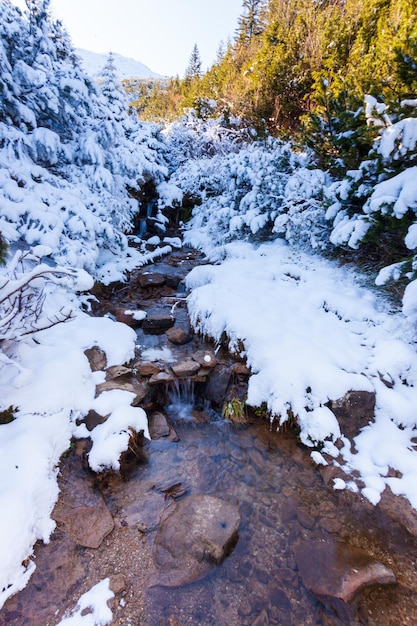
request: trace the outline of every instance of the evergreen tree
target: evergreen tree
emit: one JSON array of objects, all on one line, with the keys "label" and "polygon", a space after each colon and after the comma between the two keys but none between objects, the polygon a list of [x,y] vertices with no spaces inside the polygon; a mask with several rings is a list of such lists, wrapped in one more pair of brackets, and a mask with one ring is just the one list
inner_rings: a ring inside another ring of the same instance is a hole
[{"label": "evergreen tree", "polygon": [[243,12],[239,19],[237,34],[237,41],[238,45],[248,46],[252,42],[253,38],[261,34],[263,30],[263,14],[262,12],[265,7],[265,0],[243,0]]},{"label": "evergreen tree", "polygon": [[192,81],[201,77],[202,73],[202,64],[199,50],[197,44],[195,44],[192,51],[186,71],[185,76],[186,83],[190,83]]}]

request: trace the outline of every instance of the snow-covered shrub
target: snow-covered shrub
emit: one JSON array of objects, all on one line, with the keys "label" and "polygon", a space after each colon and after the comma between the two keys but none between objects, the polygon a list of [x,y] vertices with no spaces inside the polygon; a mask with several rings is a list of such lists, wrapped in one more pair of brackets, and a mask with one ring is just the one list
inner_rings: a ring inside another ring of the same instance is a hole
[{"label": "snow-covered shrub", "polygon": [[220,254],[220,246],[234,239],[261,240],[282,237],[291,243],[297,242],[315,248],[323,248],[326,244],[327,227],[321,202],[322,192],[325,182],[325,174],[321,170],[309,169],[309,156],[305,153],[295,152],[288,143],[270,139],[265,142],[258,142],[242,145],[239,151],[226,154],[217,154],[210,158],[189,160],[176,170],[170,180],[183,194],[197,199],[187,238],[189,242],[197,247],[216,248],[216,254]]},{"label": "snow-covered shrub", "polygon": [[392,261],[388,267],[381,270],[377,279],[377,285],[405,275],[413,279],[417,271],[417,257],[413,253],[417,246],[417,101],[407,100],[402,102],[399,110],[393,118],[398,121],[391,121],[387,107],[370,96],[366,96],[366,111],[369,124],[374,124],[381,129],[368,160],[361,163],[358,170],[348,172],[346,178],[333,184],[327,190],[329,205],[326,216],[333,224],[330,240],[335,245],[344,245],[357,250],[363,243],[367,243],[375,250],[380,250],[380,255],[383,261]]},{"label": "snow-covered shrub", "polygon": [[164,129],[163,134],[166,142],[167,158],[173,170],[190,160],[209,158],[218,154],[225,155],[231,152],[236,152],[244,142],[248,140],[248,130],[240,126],[239,120],[231,120],[226,124],[223,118],[215,119],[203,119],[197,116],[192,108],[186,115],[171,123]]}]

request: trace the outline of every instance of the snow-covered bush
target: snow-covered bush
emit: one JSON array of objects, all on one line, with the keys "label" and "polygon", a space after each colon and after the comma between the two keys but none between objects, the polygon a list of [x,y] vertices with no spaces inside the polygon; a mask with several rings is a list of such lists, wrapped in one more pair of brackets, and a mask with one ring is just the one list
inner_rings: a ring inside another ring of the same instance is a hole
[{"label": "snow-covered bush", "polygon": [[411,100],[402,101],[398,112],[392,116],[396,121],[391,120],[386,106],[370,96],[366,96],[366,111],[368,123],[380,127],[380,131],[368,160],[361,163],[359,169],[347,173],[346,178],[330,185],[327,191],[329,206],[326,216],[333,224],[330,240],[335,245],[345,245],[355,250],[365,243],[369,243],[374,250],[379,250],[382,261],[391,262],[388,267],[383,268],[377,278],[377,285],[401,277],[414,278],[417,271],[417,257],[413,252],[417,247],[417,101]]},{"label": "snow-covered bush", "polygon": [[238,119],[229,120],[227,124],[223,118],[215,119],[203,119],[197,116],[192,108],[186,115],[166,126],[163,133],[167,146],[167,158],[173,170],[190,160],[209,158],[219,154],[223,155],[238,151],[242,144],[250,138],[247,128],[242,127]]},{"label": "snow-covered bush", "polygon": [[171,183],[175,184],[182,194],[194,198],[197,205],[194,209],[189,231],[185,236],[195,247],[216,248],[216,255],[220,254],[220,246],[234,239],[261,240],[282,237],[291,243],[297,242],[315,248],[324,248],[327,241],[327,229],[321,199],[326,176],[323,171],[309,168],[309,156],[305,153],[295,152],[289,143],[269,139],[265,142],[257,142],[242,145],[239,151],[188,161],[178,168],[171,177]]}]

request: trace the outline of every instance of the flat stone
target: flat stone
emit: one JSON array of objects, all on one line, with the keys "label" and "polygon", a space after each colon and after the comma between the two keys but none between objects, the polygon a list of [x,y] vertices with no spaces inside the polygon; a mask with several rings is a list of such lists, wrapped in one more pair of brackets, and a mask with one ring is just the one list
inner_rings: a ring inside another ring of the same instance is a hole
[{"label": "flat stone", "polygon": [[186,331],[179,327],[172,327],[166,331],[166,336],[170,342],[176,345],[183,345],[187,343],[191,340],[191,333]]},{"label": "flat stone", "polygon": [[157,364],[150,362],[142,362],[144,363],[139,363],[134,365],[134,368],[139,376],[147,377],[151,376],[160,372],[160,368]]},{"label": "flat stone", "polygon": [[120,378],[115,378],[115,379],[107,381],[96,386],[96,394],[99,395],[104,392],[116,389],[130,392],[135,394],[135,397],[132,402],[131,401],[132,406],[137,406],[146,396],[148,392],[148,386],[146,382],[141,382],[133,380],[131,383]]},{"label": "flat stone", "polygon": [[133,328],[137,328],[142,325],[142,319],[135,319],[134,312],[129,309],[126,309],[126,307],[113,307],[112,312],[118,322],[121,322]]},{"label": "flat stone", "polygon": [[106,353],[102,349],[97,346],[92,347],[87,349],[84,352],[89,361],[90,367],[93,372],[103,370],[107,367],[107,360]]},{"label": "flat stone", "polygon": [[139,285],[143,288],[148,288],[152,287],[163,286],[166,282],[166,277],[160,273],[154,272],[144,272],[138,276],[138,281]]},{"label": "flat stone", "polygon": [[170,433],[170,428],[168,424],[167,420],[164,414],[160,412],[154,412],[149,418],[149,431],[152,439],[154,440],[166,437],[168,437]]},{"label": "flat stone", "polygon": [[213,368],[217,365],[217,361],[215,356],[213,352],[204,350],[193,353],[192,358],[204,368]]},{"label": "flat stone", "polygon": [[150,578],[150,586],[179,587],[203,578],[231,552],[237,542],[240,516],[238,507],[230,503],[213,496],[204,495],[187,496],[180,500],[172,502],[163,512],[154,544],[154,560],[156,571]]},{"label": "flat stone", "polygon": [[200,364],[195,361],[190,359],[177,364],[172,366],[172,370],[177,378],[184,378],[190,376],[192,376],[198,372],[200,368]]},{"label": "flat stone", "polygon": [[341,542],[305,542],[295,547],[294,552],[297,564],[304,586],[315,594],[325,605],[334,606],[333,599],[348,604],[366,587],[393,584],[397,581],[393,571],[381,563],[375,560],[364,551]]},{"label": "flat stone", "polygon": [[117,321],[124,323],[133,328],[137,328],[141,326],[143,322],[147,315],[145,311],[140,310],[130,309],[115,307],[113,311]]},{"label": "flat stone", "polygon": [[132,370],[131,369],[121,365],[115,365],[117,366],[112,366],[106,369],[106,381],[113,380],[117,378],[124,377],[128,377],[130,378],[132,374]]},{"label": "flat stone", "polygon": [[152,313],[143,321],[142,326],[144,332],[150,334],[161,334],[173,326],[175,322],[175,319],[172,315],[164,313]]},{"label": "flat stone", "polygon": [[161,371],[151,376],[149,380],[149,384],[151,385],[162,384],[168,384],[174,380],[174,376],[171,373],[163,371]]},{"label": "flat stone", "polygon": [[[61,493],[52,515],[55,521],[64,525],[69,536],[76,544],[84,547],[96,549],[100,546],[105,537],[113,530],[114,526],[113,518],[101,494],[95,491],[91,482],[77,469],[77,474],[71,474],[71,482],[64,482],[61,486]],[[73,463],[77,464],[81,463],[81,459],[71,458],[66,464]]]}]

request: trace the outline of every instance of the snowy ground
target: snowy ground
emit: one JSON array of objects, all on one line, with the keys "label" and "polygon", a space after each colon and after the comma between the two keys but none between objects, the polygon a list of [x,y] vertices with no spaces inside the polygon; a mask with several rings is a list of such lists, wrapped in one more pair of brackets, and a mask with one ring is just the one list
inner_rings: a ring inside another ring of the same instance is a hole
[{"label": "snowy ground", "polygon": [[[194,323],[201,331],[219,339],[225,331],[236,346],[243,344],[246,356],[253,373],[249,385],[249,403],[256,406],[266,402],[272,414],[285,416],[289,408],[299,416],[302,440],[308,445],[327,439],[324,450],[335,457],[339,453],[331,441],[340,436],[339,427],[332,413],[324,405],[330,399],[338,399],[351,389],[376,391],[377,407],[375,422],[366,426],[355,440],[356,454],[346,445],[343,451],[347,471],[358,470],[366,486],[361,492],[373,503],[377,503],[386,484],[397,494],[404,494],[417,509],[417,454],[411,445],[415,430],[417,398],[417,356],[415,350],[416,333],[412,321],[400,312],[391,313],[388,304],[358,283],[353,274],[319,258],[295,251],[281,241],[254,248],[250,244],[236,243],[226,246],[226,260],[221,264],[196,267],[188,277],[190,314]],[[93,460],[97,468],[107,465],[114,466],[130,423],[147,431],[147,415],[140,409],[129,408],[132,395],[126,392],[108,392],[95,400],[95,385],[102,381],[103,373],[91,373],[84,349],[98,344],[107,354],[108,365],[121,364],[132,359],[136,334],[128,327],[106,318],[97,319],[79,311],[74,320],[1,347],[11,362],[0,361],[0,408],[19,407],[17,420],[0,426],[0,494],[2,515],[0,519],[0,607],[9,596],[25,586],[35,566],[32,560],[26,561],[37,539],[48,541],[54,526],[50,515],[58,494],[56,478],[60,459],[76,429],[76,418],[94,408],[103,414],[111,412],[112,429],[107,427],[94,438]],[[76,297],[57,286],[44,305],[54,311],[67,301],[74,307]],[[339,480],[334,487],[358,490],[356,484],[347,478],[345,483]],[[401,478],[387,477],[389,467],[397,469]],[[322,457],[315,449],[312,457],[319,463]],[[121,415],[129,417],[128,422],[120,422]]]},{"label": "snowy ground", "polygon": [[[93,318],[78,310],[76,318],[15,343],[3,343],[0,364],[0,410],[13,406],[18,408],[17,419],[0,427],[0,497],[2,514],[0,520],[0,608],[8,597],[25,586],[35,567],[33,560],[28,560],[35,542],[40,539],[47,542],[54,528],[50,515],[58,496],[57,475],[60,457],[68,449],[77,418],[84,415],[92,408],[111,415],[105,432],[98,432],[93,448],[96,466],[107,465],[117,467],[118,450],[126,449],[130,426],[148,433],[147,419],[143,409],[130,407],[133,394],[121,391],[108,392],[95,399],[96,384],[103,382],[103,372],[92,373],[84,350],[97,344],[106,352],[108,366],[127,362],[133,357],[136,335],[131,328],[107,318]],[[75,296],[58,287],[47,298],[43,309],[53,312],[65,305],[76,307]]]},{"label": "snowy ground", "polygon": [[[296,251],[280,241],[255,248],[242,242],[225,246],[226,259],[221,265],[197,267],[188,275],[187,284],[192,290],[189,300],[191,319],[201,332],[220,340],[224,331],[238,350],[243,341],[245,355],[253,373],[249,382],[248,403],[254,406],[266,403],[271,414],[286,420],[288,409],[297,416],[301,429],[300,439],[309,447],[326,440],[323,450],[335,458],[340,454],[332,441],[341,435],[346,445],[342,451],[346,473],[358,470],[365,485],[361,493],[376,505],[386,485],[396,494],[404,494],[417,509],[417,455],[411,439],[416,436],[417,374],[416,334],[414,320],[390,311],[389,305],[371,291],[360,286],[354,275],[318,257]],[[354,440],[356,451],[352,451],[333,414],[325,405],[328,401],[340,399],[350,390],[374,391],[376,395],[376,422],[368,424]],[[338,480],[335,487],[359,490],[355,482]],[[401,478],[387,477],[390,467],[400,472]],[[311,453],[316,462],[324,462],[322,455],[316,450]]]}]

